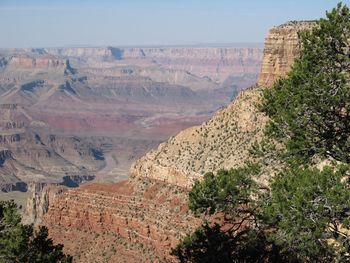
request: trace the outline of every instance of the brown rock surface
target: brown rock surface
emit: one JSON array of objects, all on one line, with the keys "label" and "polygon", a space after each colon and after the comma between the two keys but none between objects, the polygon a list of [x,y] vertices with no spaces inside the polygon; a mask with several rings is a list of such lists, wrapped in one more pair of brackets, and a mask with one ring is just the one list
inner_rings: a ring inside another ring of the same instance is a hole
[{"label": "brown rock surface", "polygon": [[8,64],[10,66],[16,68],[37,69],[60,68],[58,67],[64,68],[65,66],[64,62],[60,60],[53,56],[48,55],[43,57],[34,58],[30,56],[24,55],[20,55],[18,56],[14,56],[9,59]]}]

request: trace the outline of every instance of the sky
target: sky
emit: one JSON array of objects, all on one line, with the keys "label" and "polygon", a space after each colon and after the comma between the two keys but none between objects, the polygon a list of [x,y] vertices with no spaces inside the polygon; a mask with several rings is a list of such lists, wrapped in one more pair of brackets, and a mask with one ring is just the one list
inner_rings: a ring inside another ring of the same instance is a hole
[{"label": "sky", "polygon": [[[325,16],[325,11],[335,7],[339,1],[327,0],[0,0],[0,48],[29,47],[100,46],[129,46],[172,45],[220,44],[237,43],[263,43],[269,28],[283,23],[290,20],[312,20]],[[350,0],[342,2],[350,6]]]}]

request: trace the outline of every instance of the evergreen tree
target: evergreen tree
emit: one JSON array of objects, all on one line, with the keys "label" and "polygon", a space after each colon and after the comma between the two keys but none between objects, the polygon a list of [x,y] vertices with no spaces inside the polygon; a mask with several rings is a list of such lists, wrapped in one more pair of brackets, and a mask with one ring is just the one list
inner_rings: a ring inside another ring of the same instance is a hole
[{"label": "evergreen tree", "polygon": [[271,186],[271,193],[270,198],[263,208],[263,220],[264,224],[269,226],[270,231],[270,238],[277,245],[282,248],[281,253],[294,254],[300,262],[331,262],[335,260],[350,260],[348,253],[350,248],[350,237],[347,232],[350,226],[350,195],[348,179],[346,173],[349,167],[338,167],[338,171],[330,167],[326,167],[321,171],[315,168],[311,169],[293,169],[281,172],[274,180]]},{"label": "evergreen tree", "polygon": [[3,200],[0,204],[0,263],[7,263],[14,262],[27,263],[39,262],[42,263],[59,263],[57,262],[65,263],[72,262],[72,257],[63,253],[63,245],[53,245],[52,239],[48,238],[48,231],[46,227],[40,227],[38,231],[35,232],[32,225],[25,225],[21,224],[21,218],[18,212],[16,204],[12,201],[5,202]]}]

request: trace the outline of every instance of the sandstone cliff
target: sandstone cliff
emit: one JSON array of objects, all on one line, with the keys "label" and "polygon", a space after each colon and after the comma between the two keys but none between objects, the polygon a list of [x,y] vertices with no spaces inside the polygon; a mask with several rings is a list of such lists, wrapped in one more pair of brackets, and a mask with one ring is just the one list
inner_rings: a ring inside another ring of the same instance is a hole
[{"label": "sandstone cliff", "polygon": [[265,40],[265,45],[262,63],[261,70],[258,82],[258,86],[268,87],[272,85],[277,78],[285,76],[287,74],[295,59],[298,55],[301,47],[298,35],[298,32],[312,28],[315,23],[311,21],[305,22],[289,22],[271,29]]},{"label": "sandstone cliff", "polygon": [[[187,192],[195,179],[199,179],[204,172],[242,165],[248,159],[248,153],[252,143],[260,140],[265,125],[268,119],[258,111],[256,105],[260,100],[262,88],[256,86],[240,94],[232,104],[218,112],[208,121],[201,125],[183,131],[137,161],[131,169],[132,178],[127,182],[111,185],[88,185],[78,189],[65,191],[61,194],[56,196],[48,205],[47,213],[43,215],[43,223],[49,227],[51,235],[55,241],[65,243],[67,251],[77,256],[75,261],[82,262],[99,260],[103,262],[122,262],[127,260],[125,255],[129,256],[129,262],[166,261],[171,261],[169,250],[178,240],[198,224],[198,220],[187,212]],[[294,36],[292,46],[289,38],[285,38],[285,26],[278,27],[271,30],[267,38],[270,42],[264,52],[265,56],[264,61],[281,61],[289,61],[288,67],[282,62],[276,69],[266,63],[258,84],[271,85],[272,80],[287,72],[292,60],[298,54],[296,41],[297,32],[304,27],[297,23],[287,24],[289,34]],[[95,244],[90,241],[95,238],[96,242],[106,242],[97,249]],[[137,258],[138,253],[144,253],[144,258]],[[72,237],[78,235],[81,242]],[[288,60],[282,57],[288,53]],[[277,39],[276,43],[272,42],[273,37]],[[291,48],[285,52],[283,48]],[[138,246],[142,244],[143,250]],[[101,234],[104,241],[100,239]],[[88,253],[92,250],[94,254]],[[115,244],[113,248],[109,246]],[[119,244],[123,243],[124,247]]]}]

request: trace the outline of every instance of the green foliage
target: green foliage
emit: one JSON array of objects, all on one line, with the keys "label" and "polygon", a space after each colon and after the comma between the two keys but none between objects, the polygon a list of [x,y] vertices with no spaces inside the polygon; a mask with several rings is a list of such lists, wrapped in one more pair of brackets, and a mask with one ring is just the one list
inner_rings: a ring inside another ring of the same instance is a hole
[{"label": "green foliage", "polygon": [[177,256],[180,262],[200,262],[204,263],[217,262],[232,262],[232,256],[231,252],[233,249],[233,243],[229,235],[229,234],[222,232],[219,225],[217,223],[212,227],[205,223],[193,233],[189,235],[179,244],[177,246],[171,253],[172,255]]},{"label": "green foliage", "polygon": [[[303,262],[308,261],[331,262],[337,250],[339,256],[340,256],[349,250],[349,238],[346,233],[341,230],[349,227],[350,192],[348,188],[348,179],[345,173],[348,169],[341,168],[337,171],[330,167],[326,167],[321,171],[317,169],[296,169],[283,172],[276,176],[271,186],[271,197],[264,209],[265,222],[275,229],[274,233],[271,236],[275,243],[284,248],[282,252],[293,253]],[[327,241],[330,238],[336,241],[338,245],[337,249],[329,245]]]},{"label": "green foliage", "polygon": [[229,231],[222,230],[219,224],[210,225],[205,223],[193,233],[185,238],[182,242],[178,244],[176,248],[172,250],[171,254],[177,257],[180,262],[208,263],[215,262],[221,263],[230,262],[286,262],[289,258],[280,253],[279,254],[280,248],[268,241],[265,233],[249,228],[239,232]]},{"label": "green foliage", "polygon": [[0,204],[0,261],[5,263],[10,262],[28,262],[53,263],[60,262],[64,263],[68,262],[72,262],[72,257],[65,255],[62,251],[64,246],[60,245],[53,245],[52,240],[48,238],[48,231],[46,227],[40,227],[37,233],[35,232],[32,225],[25,225],[21,224],[21,218],[17,210],[17,206],[13,201],[7,202],[2,201]]},{"label": "green foliage", "polygon": [[327,19],[320,19],[312,30],[301,33],[302,47],[301,57],[296,61],[291,71],[285,79],[279,79],[271,89],[267,89],[264,93],[264,103],[262,108],[272,120],[268,130],[270,135],[286,144],[287,152],[287,158],[294,163],[306,164],[315,155],[326,157],[331,157],[337,160],[350,163],[350,89],[349,85],[350,63],[350,51],[349,47],[350,31],[350,13],[348,7],[339,4],[336,8],[327,14]]},{"label": "green foliage", "polygon": [[204,175],[204,182],[196,182],[192,190],[189,194],[189,208],[196,214],[204,213],[213,214],[219,212],[223,212],[234,215],[238,213],[237,209],[239,210],[242,206],[249,203],[252,190],[254,186],[254,182],[251,178],[252,174],[258,173],[259,167],[255,165],[250,165],[243,168],[232,169],[228,171],[224,170],[219,171],[216,176],[212,173],[208,173]]}]

